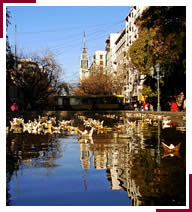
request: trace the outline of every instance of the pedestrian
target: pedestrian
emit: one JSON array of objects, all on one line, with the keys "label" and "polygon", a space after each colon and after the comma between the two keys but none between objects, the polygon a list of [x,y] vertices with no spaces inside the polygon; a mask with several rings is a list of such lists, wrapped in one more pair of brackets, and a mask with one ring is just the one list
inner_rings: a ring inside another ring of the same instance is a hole
[{"label": "pedestrian", "polygon": [[12,112],[17,111],[18,111],[18,107],[16,103],[15,101],[11,107],[11,111],[14,111]]},{"label": "pedestrian", "polygon": [[142,105],[144,110],[147,111],[148,111],[148,104],[145,100],[143,104],[144,105]]},{"label": "pedestrian", "polygon": [[135,101],[134,106],[134,110],[137,111],[138,111],[137,103]]},{"label": "pedestrian", "polygon": [[137,105],[138,111],[142,110],[142,102],[140,100]]},{"label": "pedestrian", "polygon": [[184,93],[182,92],[177,96],[176,101],[179,111],[182,111],[183,109]]},{"label": "pedestrian", "polygon": [[171,105],[171,111],[177,111],[178,113],[179,109],[175,100],[173,98]]},{"label": "pedestrian", "polygon": [[129,103],[129,110],[133,110],[134,108],[132,103]]},{"label": "pedestrian", "polygon": [[151,103],[149,106],[150,111],[151,111],[155,110],[153,109],[153,105]]}]

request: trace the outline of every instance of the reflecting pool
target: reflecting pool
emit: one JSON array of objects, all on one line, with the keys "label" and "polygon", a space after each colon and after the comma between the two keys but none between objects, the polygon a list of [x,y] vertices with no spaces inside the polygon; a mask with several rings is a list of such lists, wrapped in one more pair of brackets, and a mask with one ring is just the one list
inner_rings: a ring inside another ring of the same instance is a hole
[{"label": "reflecting pool", "polygon": [[[39,115],[28,114],[16,117],[24,119],[24,122],[11,127],[11,122],[15,116],[7,114],[7,205],[13,205],[30,206],[34,205],[51,206],[143,206],[186,206],[186,138],[185,121],[178,122],[174,122],[171,117],[155,116],[156,115],[145,117],[139,114],[133,116],[126,112],[106,113],[102,112],[98,113],[68,112],[65,117],[60,114],[55,116],[55,120],[52,124],[51,128],[45,126],[52,117],[49,113],[43,123],[41,119],[42,130],[31,131],[23,130],[28,126],[23,123],[33,123],[39,119]],[[180,149],[175,151],[164,148],[163,143],[168,146],[180,144]],[[94,126],[93,134],[89,136],[81,136],[79,131],[83,132],[86,128],[88,132]],[[66,120],[73,120],[70,124],[62,125]],[[55,130],[59,127],[59,131]]]}]

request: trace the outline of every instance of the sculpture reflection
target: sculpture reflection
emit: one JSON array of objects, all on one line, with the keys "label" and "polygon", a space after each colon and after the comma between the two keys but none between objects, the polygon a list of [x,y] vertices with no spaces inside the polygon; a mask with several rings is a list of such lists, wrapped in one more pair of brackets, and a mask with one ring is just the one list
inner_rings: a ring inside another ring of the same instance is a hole
[{"label": "sculpture reflection", "polygon": [[[84,165],[87,165],[85,170],[89,169],[91,161],[91,152],[95,169],[106,169],[106,174],[108,181],[110,181],[112,190],[121,190],[127,192],[129,197],[132,201],[132,205],[138,206],[141,205],[162,205],[161,199],[163,199],[163,205],[174,205],[174,201],[178,201],[181,190],[185,191],[185,181],[184,177],[178,182],[174,182],[179,189],[173,189],[173,179],[176,179],[179,174],[184,171],[183,160],[184,159],[179,152],[173,152],[166,154],[161,145],[161,137],[165,131],[161,131],[161,125],[160,121],[157,130],[157,138],[152,132],[153,128],[146,128],[146,124],[141,124],[143,122],[139,122],[140,124],[135,127],[129,129],[124,131],[122,130],[113,137],[114,133],[109,134],[102,139],[93,136],[93,141],[89,142],[86,140],[79,140],[81,155],[85,156],[81,160]],[[150,136],[151,140],[151,144],[156,143],[155,147],[145,142]],[[176,156],[171,162],[169,158],[174,156]],[[183,197],[182,202],[185,203],[185,197]],[[167,198],[165,201],[165,195]]]},{"label": "sculpture reflection", "polygon": [[[52,171],[63,165],[62,163],[57,163],[58,159],[65,155],[63,147],[68,145],[69,139],[73,136],[73,144],[77,144],[80,151],[80,159],[78,155],[78,160],[83,171],[83,179],[84,191],[90,191],[87,182],[87,178],[91,173],[87,170],[106,170],[106,178],[110,184],[110,190],[120,190],[126,192],[133,205],[185,205],[185,195],[180,195],[185,193],[185,136],[183,129],[186,127],[183,124],[169,127],[162,124],[161,117],[145,117],[145,115],[132,118],[129,113],[120,113],[118,114],[98,114],[101,121],[97,121],[93,118],[80,115],[74,121],[66,120],[58,120],[46,117],[25,123],[23,120],[15,119],[7,133],[7,205],[11,204],[10,201],[9,183],[14,175],[17,175],[18,171],[26,168],[47,168],[46,176],[52,175]],[[161,145],[162,141],[168,145],[182,143],[181,148],[179,152],[166,152]],[[80,136],[78,133],[79,129],[89,131],[93,126],[95,129],[90,136]],[[38,122],[42,123],[36,128]]]}]

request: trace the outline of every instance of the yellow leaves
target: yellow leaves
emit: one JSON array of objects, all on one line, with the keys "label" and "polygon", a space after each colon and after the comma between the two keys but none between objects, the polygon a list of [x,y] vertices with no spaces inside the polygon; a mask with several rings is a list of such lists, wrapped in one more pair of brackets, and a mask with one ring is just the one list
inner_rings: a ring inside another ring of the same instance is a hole
[{"label": "yellow leaves", "polygon": [[150,40],[148,44],[150,45],[148,46],[153,46],[153,40]]},{"label": "yellow leaves", "polygon": [[151,88],[150,86],[144,85],[143,84],[142,95],[150,97],[153,97],[157,95],[157,92],[154,92]]},{"label": "yellow leaves", "polygon": [[114,93],[120,93],[122,89],[122,75],[115,75],[115,76],[112,74],[105,74],[102,72],[97,72],[99,73],[95,73],[94,75],[87,78],[81,81],[79,88],[75,91],[75,95],[110,95]]}]

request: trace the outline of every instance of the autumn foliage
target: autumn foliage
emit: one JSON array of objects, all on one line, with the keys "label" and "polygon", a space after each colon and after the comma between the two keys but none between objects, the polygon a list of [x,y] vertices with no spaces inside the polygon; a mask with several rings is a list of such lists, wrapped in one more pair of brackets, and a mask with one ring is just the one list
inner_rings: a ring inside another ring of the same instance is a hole
[{"label": "autumn foliage", "polygon": [[100,71],[97,72],[97,73],[93,75],[86,78],[80,82],[78,89],[77,88],[74,92],[74,95],[106,95],[119,94],[122,88],[121,81],[117,79],[119,78],[111,74],[107,74]]},{"label": "autumn foliage", "polygon": [[[129,49],[129,53],[131,60],[132,65],[138,70],[149,78],[151,77],[151,73],[150,68],[155,66],[156,64],[160,64],[161,70],[164,74],[164,76],[161,81],[161,91],[164,92],[176,93],[180,91],[185,91],[186,81],[185,77],[186,77],[185,65],[186,59],[186,7],[165,7],[153,6],[155,7],[150,7],[144,11],[142,16],[137,19],[137,25],[139,29],[139,34],[138,38],[132,45]],[[148,80],[148,86],[152,86],[149,84],[157,81],[155,80]]]}]

